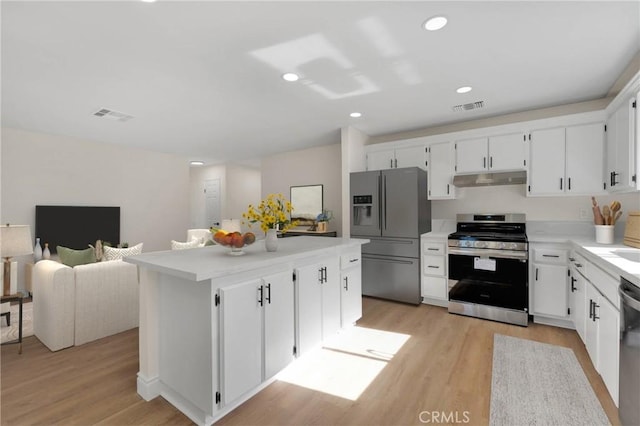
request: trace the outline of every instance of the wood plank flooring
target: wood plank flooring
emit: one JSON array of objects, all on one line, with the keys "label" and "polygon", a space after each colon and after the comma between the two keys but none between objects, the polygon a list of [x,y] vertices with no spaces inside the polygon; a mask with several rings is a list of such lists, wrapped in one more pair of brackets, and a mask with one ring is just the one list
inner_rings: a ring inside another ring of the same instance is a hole
[{"label": "wood plank flooring", "polygon": [[[465,411],[471,425],[488,425],[490,396],[493,341],[493,333],[498,333],[568,347],[573,349],[612,424],[619,424],[617,411],[575,331],[533,324],[525,328],[448,314],[444,308],[423,305],[416,307],[364,297],[364,315],[357,325],[368,328],[406,334],[411,336],[355,402],[278,380],[221,420],[220,425],[420,425],[420,412],[457,413],[457,420],[463,420]],[[52,353],[34,337],[25,338],[23,355],[17,355],[17,345],[3,346],[1,350],[0,425],[186,425],[192,422],[161,397],[147,403],[136,394],[136,374],[138,370],[138,330],[134,329],[108,338]]]}]

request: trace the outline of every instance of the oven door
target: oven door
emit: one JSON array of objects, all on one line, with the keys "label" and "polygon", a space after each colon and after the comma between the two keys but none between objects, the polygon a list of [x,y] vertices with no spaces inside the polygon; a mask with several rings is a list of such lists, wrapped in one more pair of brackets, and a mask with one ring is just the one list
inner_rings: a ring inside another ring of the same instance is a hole
[{"label": "oven door", "polygon": [[457,301],[524,311],[528,311],[528,257],[527,252],[521,252],[501,250],[463,249],[450,247],[448,256],[449,262],[449,300]]}]

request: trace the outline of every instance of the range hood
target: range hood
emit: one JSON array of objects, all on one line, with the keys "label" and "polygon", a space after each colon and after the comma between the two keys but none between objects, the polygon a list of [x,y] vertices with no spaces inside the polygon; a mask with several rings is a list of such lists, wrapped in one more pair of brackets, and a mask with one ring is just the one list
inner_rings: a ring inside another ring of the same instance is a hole
[{"label": "range hood", "polygon": [[526,184],[526,171],[516,171],[514,172],[479,173],[477,174],[455,175],[453,179],[453,185],[457,187],[466,187],[489,186],[505,185]]}]

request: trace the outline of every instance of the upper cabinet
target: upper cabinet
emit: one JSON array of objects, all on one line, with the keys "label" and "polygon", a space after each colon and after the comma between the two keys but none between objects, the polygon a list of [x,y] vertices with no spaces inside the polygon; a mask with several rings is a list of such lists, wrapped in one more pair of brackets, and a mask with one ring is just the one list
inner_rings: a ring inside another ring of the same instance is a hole
[{"label": "upper cabinet", "polygon": [[525,170],[526,166],[526,142],[524,133],[513,133],[509,134],[462,140],[456,141],[455,146],[456,155],[455,172],[459,174],[498,171]]},{"label": "upper cabinet", "polygon": [[450,142],[442,142],[430,145],[427,149],[429,158],[427,163],[428,175],[428,199],[432,200],[437,199],[451,199],[455,198],[454,187],[452,183],[452,179],[454,172],[454,161],[453,144]]},{"label": "upper cabinet", "polygon": [[426,171],[426,149],[424,145],[408,147],[382,150],[369,150],[366,155],[367,170],[379,170],[395,168],[414,167],[419,167]]},{"label": "upper cabinet", "polygon": [[601,193],[604,189],[603,174],[604,136],[604,127],[602,123],[591,123],[582,125],[535,130],[530,133],[530,143],[529,147],[530,159],[527,190],[529,195],[585,195]]},{"label": "upper cabinet", "polygon": [[609,192],[619,192],[635,190],[636,188],[635,161],[634,157],[635,139],[635,123],[636,101],[635,97],[630,97],[622,102],[617,108],[612,111],[607,120],[606,127],[606,187]]}]

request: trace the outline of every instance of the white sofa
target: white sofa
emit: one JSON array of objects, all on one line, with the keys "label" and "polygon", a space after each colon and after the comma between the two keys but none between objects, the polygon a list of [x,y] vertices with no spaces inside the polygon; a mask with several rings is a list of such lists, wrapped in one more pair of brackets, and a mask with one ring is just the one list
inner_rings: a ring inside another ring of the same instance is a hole
[{"label": "white sofa", "polygon": [[33,270],[33,326],[36,337],[51,350],[55,351],[68,347],[85,343],[137,327],[139,323],[139,279],[137,266],[118,260],[100,262],[72,267],[50,260],[43,260],[36,263]]}]

